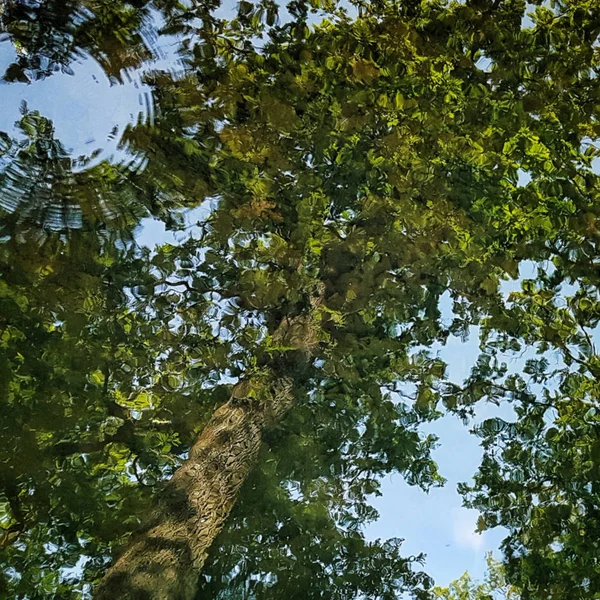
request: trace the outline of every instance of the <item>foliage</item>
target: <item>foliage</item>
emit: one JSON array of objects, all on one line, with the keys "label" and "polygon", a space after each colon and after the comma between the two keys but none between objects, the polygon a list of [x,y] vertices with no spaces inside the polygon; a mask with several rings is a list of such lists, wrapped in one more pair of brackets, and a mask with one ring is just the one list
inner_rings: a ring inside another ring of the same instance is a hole
[{"label": "foliage", "polygon": [[32,2],[24,0],[8,0],[3,3],[0,15],[3,30],[12,43],[16,54],[14,61],[7,66],[4,75],[5,81],[26,83],[49,76],[58,71],[73,75],[71,64],[78,56],[88,52],[100,62],[109,77],[119,81],[122,76],[121,70],[138,66],[152,55],[142,39],[143,28],[149,26],[150,16],[149,3],[145,0],[133,4],[119,1],[93,0],[82,2],[66,1]]},{"label": "foliage", "polygon": [[[564,258],[559,250],[550,268],[539,270],[537,278],[523,281],[522,291],[511,295],[511,306],[488,328],[486,350],[490,357],[502,351],[512,354],[520,350],[516,332],[537,350],[526,362],[522,374],[505,377],[499,394],[511,400],[515,413],[515,421],[485,423],[480,432],[485,450],[484,460],[471,488],[464,488],[469,504],[482,510],[481,528],[504,524],[511,533],[503,543],[509,577],[523,588],[523,597],[571,598],[596,597],[599,589],[598,571],[593,559],[597,525],[596,502],[598,484],[596,403],[597,399],[596,300],[597,290],[595,269],[580,275],[573,291],[563,292],[582,259],[572,254],[573,269],[564,267]],[[498,372],[490,372],[491,385],[502,379]],[[582,251],[583,266],[589,261]]]},{"label": "foliage", "polygon": [[21,107],[21,119],[14,124],[16,130],[12,136],[0,131],[0,185],[2,192],[0,203],[0,235],[13,237],[21,233],[43,238],[45,233],[84,228],[88,230],[110,227],[111,231],[130,231],[148,211],[136,188],[135,176],[118,167],[103,162],[94,167],[86,168],[93,156],[82,160],[72,158],[56,137],[52,122],[23,103]]},{"label": "foliage", "polygon": [[[156,121],[128,131],[127,142],[149,158],[145,172],[133,176],[103,165],[76,174],[44,116],[23,110],[23,140],[3,139],[3,152],[34,191],[20,198],[13,216],[2,217],[5,236],[0,247],[0,501],[3,595],[16,598],[83,598],[148,510],[150,499],[184,458],[194,438],[241,377],[268,369],[284,371],[294,382],[296,404],[286,421],[265,440],[262,456],[200,578],[199,597],[268,599],[301,593],[305,598],[393,598],[403,591],[425,599],[432,581],[400,553],[400,540],[366,542],[361,526],[377,515],[368,503],[382,475],[395,471],[425,489],[444,482],[429,454],[437,440],[419,433],[419,424],[451,409],[467,417],[479,401],[511,402],[516,422],[489,420],[478,429],[486,455],[472,489],[463,488],[469,503],[482,511],[481,528],[506,525],[506,577],[533,600],[594,598],[600,593],[595,551],[597,482],[596,355],[590,331],[597,326],[597,177],[592,168],[598,131],[595,41],[599,25],[593,3],[572,1],[534,9],[533,26],[523,28],[524,2],[371,2],[353,20],[336,5],[290,3],[291,21],[279,24],[273,5],[241,2],[237,17],[228,22],[210,17],[211,5],[163,7],[181,41],[187,74],[154,73],[150,78],[160,111]],[[25,61],[19,73],[68,62],[83,38],[112,76],[125,65],[124,50],[136,53],[138,29],[149,9],[118,3],[94,3],[93,17],[78,24],[75,4],[46,3],[28,11],[16,1],[2,15],[12,38],[49,62]],[[482,356],[464,384],[446,381],[445,367],[430,348],[482,324]],[[149,250],[135,244],[136,226],[148,214],[181,233],[181,241]],[[508,374],[502,357],[527,347],[562,358],[556,369],[545,356],[530,360],[520,374]],[[508,299],[498,291],[502,280],[517,279],[524,260],[538,265],[538,276]],[[45,208],[66,204],[81,214],[77,230],[65,218],[39,235]],[[466,577],[438,597],[486,597],[492,583],[476,587]],[[109,33],[115,18],[127,22],[111,63],[112,34],[89,28],[105,9]],[[210,217],[186,232],[181,214],[211,203]],[[454,322],[442,323],[439,305],[444,293],[454,301]],[[320,25],[307,27],[310,10],[329,14]],[[559,302],[563,283],[577,283],[578,290]],[[14,178],[3,177],[1,193],[10,200]],[[518,185],[520,171],[531,175],[529,184]]]},{"label": "foliage", "polygon": [[491,555],[488,555],[487,560],[488,569],[485,578],[484,582],[474,582],[469,574],[466,571],[460,578],[455,581],[450,583],[447,588],[435,587],[432,591],[433,597],[439,600],[518,600],[520,597],[518,590],[507,583],[505,577],[501,563],[493,559]]}]

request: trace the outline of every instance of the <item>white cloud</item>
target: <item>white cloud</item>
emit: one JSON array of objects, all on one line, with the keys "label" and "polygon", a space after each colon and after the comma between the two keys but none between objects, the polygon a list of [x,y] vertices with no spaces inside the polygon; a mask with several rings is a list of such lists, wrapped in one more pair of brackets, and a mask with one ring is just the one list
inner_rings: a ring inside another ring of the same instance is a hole
[{"label": "white cloud", "polygon": [[484,534],[475,532],[478,515],[478,511],[461,508],[455,508],[452,512],[453,526],[453,538],[456,545],[462,548],[477,551],[482,549],[485,542]]}]

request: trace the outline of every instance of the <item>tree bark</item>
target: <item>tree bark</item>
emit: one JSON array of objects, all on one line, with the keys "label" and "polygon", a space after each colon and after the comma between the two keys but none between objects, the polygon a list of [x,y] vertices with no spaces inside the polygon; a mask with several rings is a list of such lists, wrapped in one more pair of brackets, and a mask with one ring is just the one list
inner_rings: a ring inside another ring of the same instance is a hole
[{"label": "tree bark", "polygon": [[196,592],[199,573],[206,559],[209,548],[222,527],[234,504],[239,489],[256,462],[264,431],[279,422],[292,403],[292,387],[288,378],[275,382],[261,382],[263,387],[256,398],[251,383],[244,381],[237,385],[229,401],[219,408],[196,440],[185,463],[177,470],[158,497],[156,508],[149,523],[132,537],[132,541],[121,556],[107,572],[95,590],[94,600],[192,600]]}]

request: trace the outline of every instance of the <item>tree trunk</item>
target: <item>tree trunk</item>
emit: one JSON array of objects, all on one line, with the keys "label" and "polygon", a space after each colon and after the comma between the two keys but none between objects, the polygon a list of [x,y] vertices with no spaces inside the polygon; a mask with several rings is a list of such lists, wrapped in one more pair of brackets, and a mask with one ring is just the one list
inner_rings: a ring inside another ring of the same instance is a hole
[{"label": "tree trunk", "polygon": [[198,577],[210,547],[223,525],[234,504],[239,489],[256,462],[264,431],[279,422],[292,403],[292,387],[289,380],[285,379],[275,384],[263,383],[258,393],[249,382],[242,382],[236,386],[230,400],[217,410],[190,450],[189,458],[176,472],[159,495],[156,508],[149,523],[133,537],[130,544],[118,560],[107,572],[95,591],[94,600],[192,600],[196,594]]}]

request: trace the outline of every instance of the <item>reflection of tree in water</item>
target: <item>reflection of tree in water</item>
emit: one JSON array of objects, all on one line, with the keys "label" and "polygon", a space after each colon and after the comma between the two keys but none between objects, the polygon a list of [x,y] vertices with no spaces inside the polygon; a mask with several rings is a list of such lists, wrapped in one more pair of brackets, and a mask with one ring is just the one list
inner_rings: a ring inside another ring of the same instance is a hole
[{"label": "reflection of tree in water", "polygon": [[3,233],[7,233],[7,228],[18,223],[48,230],[59,230],[99,225],[103,223],[132,218],[136,221],[144,213],[130,191],[134,189],[131,184],[126,184],[127,174],[124,170],[104,162],[88,170],[81,170],[93,157],[73,159],[55,137],[53,123],[35,111],[30,111],[23,103],[21,119],[17,122],[18,137],[12,137],[0,132],[0,211]]},{"label": "reflection of tree in water", "polygon": [[139,66],[143,60],[151,59],[151,52],[145,45],[142,34],[143,28],[150,26],[151,21],[149,9],[150,3],[144,0],[129,3],[110,0],[91,1],[53,0],[41,2],[33,0],[7,0],[2,16],[2,28],[17,50],[17,59],[9,65],[4,74],[5,80],[26,82],[48,76],[57,71],[72,73],[70,63],[82,53],[88,53],[100,63],[109,77],[120,81],[121,70]]},{"label": "reflection of tree in water", "polygon": [[[0,132],[0,219],[3,236],[15,224],[55,231],[67,229],[93,227],[119,220],[130,224],[138,221],[144,210],[134,197],[135,177],[132,173],[142,165],[144,149],[137,143],[135,155],[129,151],[129,142],[121,140],[117,146],[121,164],[117,166],[101,158],[102,147],[85,156],[73,156],[57,137],[53,122],[41,112],[29,110],[23,105],[20,118],[13,131]],[[30,0],[9,0],[0,3],[0,29],[3,33],[2,40],[11,42],[16,52],[13,62],[2,66],[4,82],[32,83],[58,72],[74,76],[73,61],[92,56],[113,84],[123,84],[139,88],[143,74],[139,67],[161,56],[161,33],[157,29],[158,20],[166,21],[177,3],[167,2],[151,3],[144,0],[132,2],[93,0],[81,2],[52,0],[45,2]],[[139,109],[137,124],[153,120],[153,98],[145,85],[139,91]],[[120,132],[117,124],[105,142],[109,145],[122,134],[133,135],[128,129],[135,124],[135,107],[128,124]]]},{"label": "reflection of tree in water", "polygon": [[[464,498],[482,512],[478,530],[503,525],[511,529],[504,547],[508,580],[528,586],[528,600],[597,598],[600,580],[597,564],[599,460],[598,353],[589,334],[598,327],[598,180],[581,148],[581,135],[596,131],[597,111],[580,100],[597,97],[598,80],[590,78],[593,21],[581,28],[582,6],[554,19],[540,8],[536,35],[518,30],[524,11],[515,4],[424,3],[425,19],[410,2],[373,5],[373,16],[321,26],[309,33],[300,17],[259,52],[252,50],[262,19],[249,2],[240,2],[240,18],[190,48],[187,76],[175,81],[157,74],[153,87],[161,109],[155,124],[128,130],[126,141],[148,155],[148,168],[138,177],[106,163],[94,166],[68,156],[49,119],[24,107],[17,134],[1,138],[0,362],[0,598],[85,598],[106,571],[97,599],[196,598],[239,600],[396,599],[401,592],[425,600],[429,578],[410,570],[413,557],[401,558],[397,541],[367,543],[360,527],[376,516],[369,499],[389,472],[425,489],[443,482],[430,455],[437,438],[421,434],[420,425],[446,412],[466,419],[482,402],[515,406],[517,422],[488,419],[474,431],[483,439],[484,462]],[[209,198],[219,198],[200,235],[150,250],[121,242],[144,213],[167,221],[169,208],[201,206]],[[481,331],[481,355],[464,383],[450,380],[436,350],[451,336],[464,336],[476,326]],[[106,572],[110,559],[147,514],[151,495],[159,498],[158,525],[141,531],[128,551]],[[186,507],[175,484],[162,485],[188,455],[197,475]],[[499,285],[535,261],[539,272],[506,300]],[[505,360],[520,360],[527,349],[540,349],[541,358],[527,361],[522,375],[510,375]],[[286,420],[277,422],[286,396],[293,387],[294,405]],[[491,72],[476,66],[481,48],[494,59]],[[178,570],[169,595],[161,594],[165,572]],[[581,287],[566,303],[558,290],[574,281]],[[451,324],[442,315],[444,296],[454,301]],[[238,501],[219,537],[217,532],[245,478]],[[532,174],[528,186],[516,186],[519,168]],[[64,38],[77,50],[76,27]],[[52,27],[39,39],[52,46]],[[143,569],[145,581],[127,576]],[[199,589],[192,580],[203,565]],[[40,248],[28,241],[44,235]]]}]

